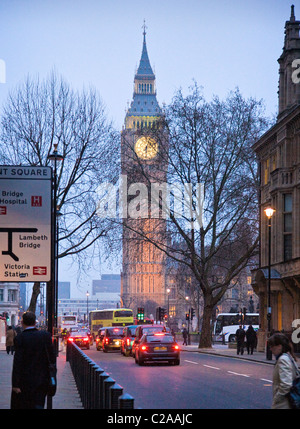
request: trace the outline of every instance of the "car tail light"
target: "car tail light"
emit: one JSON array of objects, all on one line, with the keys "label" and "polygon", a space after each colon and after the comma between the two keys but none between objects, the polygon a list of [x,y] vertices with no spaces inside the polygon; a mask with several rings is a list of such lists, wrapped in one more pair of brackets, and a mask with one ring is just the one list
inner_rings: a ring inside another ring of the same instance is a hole
[{"label": "car tail light", "polygon": [[173,346],[174,350],[179,350],[179,344],[178,346],[177,344]]},{"label": "car tail light", "polygon": [[128,347],[130,344],[130,339],[128,337],[126,342],[127,344]]},{"label": "car tail light", "polygon": [[68,341],[73,342],[74,340],[74,338],[70,338],[72,337],[68,338]]},{"label": "car tail light", "polygon": [[107,344],[109,343],[109,339],[107,337],[105,340],[106,345]]},{"label": "car tail light", "polygon": [[143,351],[145,351],[149,348],[147,346],[143,345],[142,344],[141,349]]},{"label": "car tail light", "polygon": [[87,337],[83,338],[83,341],[89,341],[89,339],[90,338]]}]

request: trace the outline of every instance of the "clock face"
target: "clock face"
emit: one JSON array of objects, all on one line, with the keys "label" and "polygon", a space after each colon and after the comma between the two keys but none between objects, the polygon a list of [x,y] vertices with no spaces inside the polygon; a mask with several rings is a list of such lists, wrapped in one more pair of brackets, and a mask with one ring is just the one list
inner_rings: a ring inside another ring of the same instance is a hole
[{"label": "clock face", "polygon": [[135,146],[135,151],[138,157],[145,160],[153,159],[157,154],[158,152],[158,144],[156,140],[152,138],[143,136],[143,137],[139,138],[136,143]]}]

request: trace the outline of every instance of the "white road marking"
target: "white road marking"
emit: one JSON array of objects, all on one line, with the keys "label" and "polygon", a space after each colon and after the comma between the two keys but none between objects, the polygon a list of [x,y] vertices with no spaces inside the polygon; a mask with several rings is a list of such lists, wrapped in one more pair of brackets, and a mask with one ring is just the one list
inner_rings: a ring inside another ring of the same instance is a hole
[{"label": "white road marking", "polygon": [[207,367],[208,368],[219,370],[221,369],[216,367],[215,367],[203,364],[203,366]]},{"label": "white road marking", "polygon": [[230,371],[227,371],[228,373],[236,375],[245,377],[249,378],[251,376],[244,374],[242,374]]},{"label": "white road marking", "polygon": [[270,380],[261,378],[260,380],[263,381],[265,381],[271,383],[273,382]]},{"label": "white road marking", "polygon": [[184,361],[187,362],[192,363],[198,365],[198,363],[196,362],[191,361],[187,360]]}]

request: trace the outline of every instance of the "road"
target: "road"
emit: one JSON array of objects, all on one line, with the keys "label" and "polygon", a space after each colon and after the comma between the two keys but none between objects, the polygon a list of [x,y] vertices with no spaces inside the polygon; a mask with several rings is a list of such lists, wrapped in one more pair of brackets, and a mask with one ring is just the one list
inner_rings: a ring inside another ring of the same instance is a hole
[{"label": "road", "polygon": [[181,352],[181,364],[177,366],[170,366],[166,364],[147,364],[143,366],[138,366],[132,357],[125,357],[116,351],[105,353],[96,350],[94,345],[90,350],[84,352],[125,389],[123,391],[135,397],[135,408],[148,409],[269,409],[272,397],[272,378],[273,366],[261,363],[191,352]]}]

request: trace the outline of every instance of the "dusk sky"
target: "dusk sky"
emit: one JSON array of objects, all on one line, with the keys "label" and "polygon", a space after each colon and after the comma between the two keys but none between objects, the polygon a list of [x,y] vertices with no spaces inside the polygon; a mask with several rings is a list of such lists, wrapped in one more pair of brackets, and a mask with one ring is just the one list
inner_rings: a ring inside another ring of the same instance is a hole
[{"label": "dusk sky", "polygon": [[[267,115],[277,114],[278,66],[277,60],[282,52],[285,21],[289,19],[292,2],[277,0],[209,0],[154,0],[150,2],[138,0],[0,0],[0,68],[5,64],[6,80],[2,84],[0,71],[0,112],[8,92],[25,79],[28,74],[33,77],[46,78],[54,68],[72,87],[80,90],[92,86],[98,91],[107,107],[108,117],[113,120],[116,128],[121,129],[124,120],[126,105],[132,100],[134,74],[140,59],[142,48],[144,18],[147,26],[147,45],[150,61],[156,75],[157,97],[160,104],[170,102],[175,91],[182,87],[185,93],[194,80],[203,88],[204,96],[209,100],[213,93],[222,98],[231,90],[239,87],[244,97],[250,96],[264,100]],[[84,294],[92,279],[108,271],[103,269],[92,274],[90,279],[83,279],[81,284]],[[60,276],[61,281],[72,280],[72,286],[75,282],[64,269]],[[300,2],[295,1],[295,18],[300,20]]]}]

